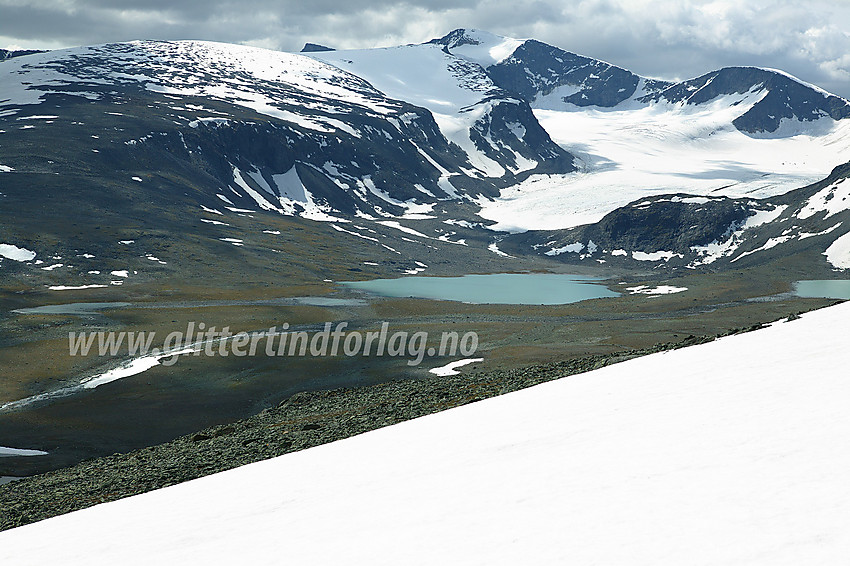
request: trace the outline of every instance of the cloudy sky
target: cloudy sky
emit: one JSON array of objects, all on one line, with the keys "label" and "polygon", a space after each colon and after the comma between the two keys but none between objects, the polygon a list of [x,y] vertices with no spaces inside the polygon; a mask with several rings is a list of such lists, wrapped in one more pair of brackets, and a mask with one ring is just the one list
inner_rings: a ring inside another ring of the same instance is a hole
[{"label": "cloudy sky", "polygon": [[474,0],[466,3],[453,0],[400,1],[396,0],[134,0],[0,0],[0,48],[53,48],[136,39],[202,39],[246,44],[297,52],[307,40],[340,48],[364,48],[419,42],[441,36],[457,27],[472,27],[514,37],[532,37],[574,52],[606,60],[644,75],[669,79],[685,79],[727,65],[753,65],[780,68],[850,99],[850,0],[712,0]]}]

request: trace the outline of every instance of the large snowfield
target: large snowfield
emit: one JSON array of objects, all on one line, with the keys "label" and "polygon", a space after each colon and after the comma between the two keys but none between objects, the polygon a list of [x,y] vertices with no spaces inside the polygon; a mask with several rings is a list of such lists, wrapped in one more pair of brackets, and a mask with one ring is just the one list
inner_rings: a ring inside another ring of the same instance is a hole
[{"label": "large snowfield", "polygon": [[742,95],[738,97],[721,98],[703,108],[661,103],[641,107],[627,103],[615,109],[583,109],[562,105],[556,110],[535,108],[535,115],[556,143],[576,155],[579,172],[566,175],[534,175],[522,183],[505,189],[495,201],[481,200],[481,217],[498,222],[491,229],[518,232],[537,229],[560,229],[598,222],[609,212],[644,197],[675,193],[736,198],[764,198],[779,195],[821,180],[835,167],[845,162],[850,148],[850,125],[827,118],[814,122],[786,121],[776,134],[757,137],[740,132],[730,124],[758,100],[758,96]]},{"label": "large snowfield", "polygon": [[850,451],[846,450],[850,432],[850,350],[847,346],[850,302],[757,331],[675,351],[648,356],[175,486],[0,533],[0,564],[39,564],[452,564],[757,565],[846,564],[850,551]]}]

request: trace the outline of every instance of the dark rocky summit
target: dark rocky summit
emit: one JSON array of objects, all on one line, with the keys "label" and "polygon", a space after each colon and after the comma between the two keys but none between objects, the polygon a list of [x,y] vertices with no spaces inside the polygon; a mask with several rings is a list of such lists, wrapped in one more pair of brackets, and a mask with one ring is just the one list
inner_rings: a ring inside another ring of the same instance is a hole
[{"label": "dark rocky summit", "polygon": [[301,50],[301,53],[322,52],[330,51],[334,51],[336,49],[319,44],[307,42]]},{"label": "dark rocky summit", "polygon": [[44,50],[12,50],[0,49],[0,61],[2,61],[13,58],[23,56],[40,53],[44,53]]}]

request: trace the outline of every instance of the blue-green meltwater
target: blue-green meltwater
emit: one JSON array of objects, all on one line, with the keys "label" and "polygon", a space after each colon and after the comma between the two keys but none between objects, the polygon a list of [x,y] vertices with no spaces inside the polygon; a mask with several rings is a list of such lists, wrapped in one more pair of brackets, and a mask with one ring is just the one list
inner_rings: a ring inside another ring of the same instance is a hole
[{"label": "blue-green meltwater", "polygon": [[474,304],[506,304],[553,305],[573,303],[589,299],[615,297],[620,295],[597,282],[599,278],[567,274],[534,273],[508,274],[467,275],[460,277],[429,277],[417,276],[354,282],[341,282],[347,286],[381,296],[396,297],[408,297],[455,301]]}]

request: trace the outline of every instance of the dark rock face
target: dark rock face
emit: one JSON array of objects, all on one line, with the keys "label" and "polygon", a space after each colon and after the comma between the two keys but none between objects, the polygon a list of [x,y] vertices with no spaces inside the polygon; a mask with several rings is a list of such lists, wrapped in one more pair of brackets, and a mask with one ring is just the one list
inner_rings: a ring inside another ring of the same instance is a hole
[{"label": "dark rock face", "polygon": [[40,53],[46,52],[41,50],[11,50],[0,49],[0,61],[17,57]]},{"label": "dark rock face", "polygon": [[[453,64],[455,72],[465,81],[496,84],[478,105],[491,105],[470,130],[470,137],[477,149],[509,171],[515,171],[521,168],[517,156],[538,163],[533,172],[542,173],[556,172],[565,173],[574,171],[573,156],[552,141],[548,133],[541,126],[532,112],[528,102],[533,99],[523,96],[515,90],[495,81],[489,70],[474,62],[459,59]],[[479,45],[480,41],[465,29],[456,29],[443,37],[432,40],[428,44],[440,45],[446,54],[453,55],[452,49],[466,45]],[[505,186],[504,179],[497,182],[501,186]]]},{"label": "dark rock face", "polygon": [[307,42],[304,46],[301,51],[302,53],[319,52],[335,51],[336,49],[319,44]]},{"label": "dark rock face", "polygon": [[[512,56],[499,63],[488,68],[488,72],[497,85],[520,96],[527,101],[531,101],[539,95],[546,95],[561,86],[574,86],[579,91],[563,98],[564,102],[571,103],[581,107],[590,106],[612,107],[634,95],[641,78],[624,69],[593,59],[574,54],[534,40],[528,40],[515,50]],[[669,85],[660,81],[648,81],[645,88],[656,89]]]},{"label": "dark rock face", "polygon": [[[359,210],[367,214],[374,213],[375,207],[394,213],[402,213],[403,209],[363,189],[356,181],[368,176],[376,188],[400,202],[426,196],[413,186],[419,184],[442,198],[449,198],[438,186],[439,174],[430,163],[424,160],[409,139],[415,139],[432,150],[435,161],[452,170],[466,164],[466,157],[455,147],[448,144],[429,115],[417,108],[408,109],[407,132],[402,133],[384,121],[368,115],[348,116],[347,121],[360,132],[359,138],[339,131],[330,135],[302,129],[278,121],[255,122],[247,120],[220,125],[202,126],[182,134],[189,146],[196,146],[200,149],[191,156],[175,142],[158,150],[155,146],[168,143],[164,138],[145,143],[151,150],[167,152],[210,172],[224,185],[233,183],[232,167],[237,166],[243,171],[259,170],[270,189],[278,190],[272,177],[295,167],[300,179],[318,202],[344,214],[354,214]],[[238,205],[249,208],[257,205],[247,198]],[[253,189],[265,194],[264,186],[256,185]],[[283,195],[279,193],[265,196],[272,198]],[[330,170],[324,166],[328,163],[333,164]],[[244,179],[250,185],[254,184],[251,179]]]},{"label": "dark rock face", "polygon": [[471,139],[485,155],[510,169],[517,169],[519,165],[513,152],[527,159],[544,163],[544,168],[536,168],[540,172],[546,171],[569,172],[574,171],[573,156],[554,143],[536,119],[527,103],[519,100],[503,100],[498,102],[476,122],[470,132]]},{"label": "dark rock face", "polygon": [[[597,223],[566,230],[539,233],[533,232],[515,235],[500,243],[500,247],[510,252],[517,252],[524,247],[534,247],[544,253],[550,249],[577,243],[585,244],[585,257],[600,255],[602,250],[612,250],[619,249],[649,253],[661,251],[677,253],[683,256],[671,264],[688,263],[694,254],[690,247],[701,246],[725,239],[759,208],[757,202],[747,199],[714,198],[710,199],[696,198],[686,195],[673,195],[646,198],[612,211]],[[581,260],[582,256],[578,254],[562,254],[557,257],[564,261]]]},{"label": "dark rock face", "polygon": [[749,92],[766,91],[765,95],[748,111],[732,122],[740,130],[747,133],[775,132],[783,118],[804,121],[812,121],[825,116],[838,120],[850,117],[850,105],[844,100],[801,83],[780,72],[750,67],[729,67],[672,86],[660,93],[643,97],[641,101],[665,100],[669,102],[695,105],[707,103],[721,96],[743,95]]},{"label": "dark rock face", "polygon": [[452,48],[458,47],[464,45],[478,45],[480,42],[468,34],[466,29],[460,28],[452,31],[443,37],[434,39],[426,43],[433,44],[442,45],[445,52],[450,53]]},{"label": "dark rock face", "polygon": [[691,246],[702,246],[721,239],[730,232],[730,228],[743,222],[752,213],[748,201],[721,198],[702,203],[688,201],[686,195],[680,195],[682,200],[676,201],[666,197],[645,200],[616,210],[608,214],[598,224],[585,228],[584,235],[599,245],[608,248],[620,248],[651,253],[660,250],[688,253]]}]

